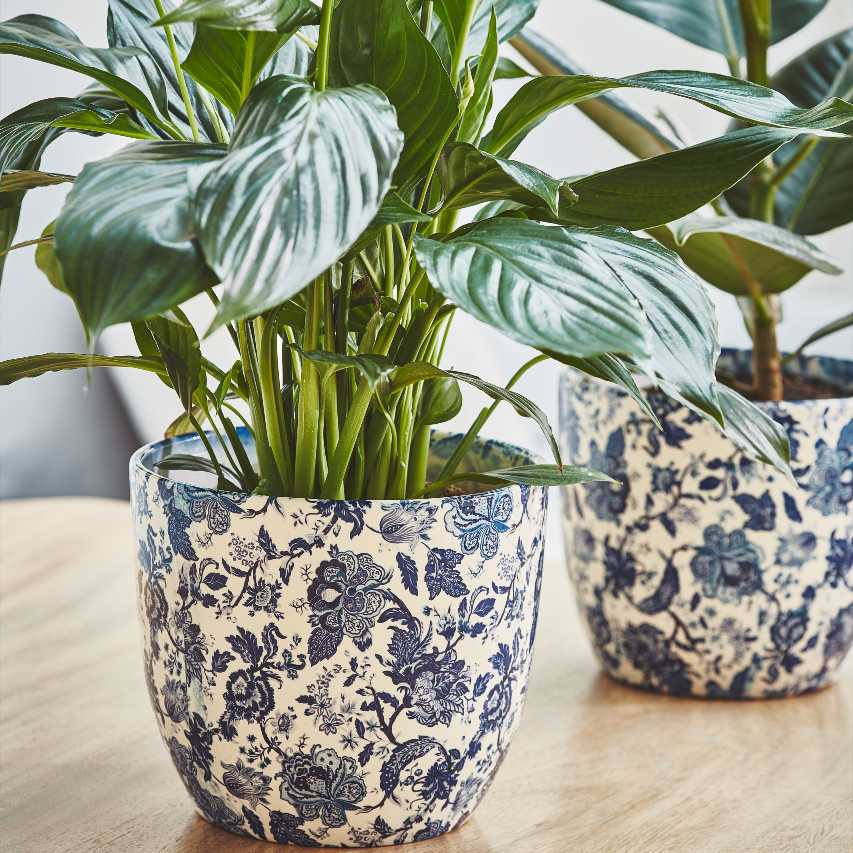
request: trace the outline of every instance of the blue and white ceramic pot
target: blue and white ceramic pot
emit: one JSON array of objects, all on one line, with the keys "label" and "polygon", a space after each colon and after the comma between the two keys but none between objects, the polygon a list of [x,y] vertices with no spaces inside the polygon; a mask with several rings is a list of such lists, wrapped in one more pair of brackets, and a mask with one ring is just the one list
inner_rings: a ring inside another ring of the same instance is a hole
[{"label": "blue and white ceramic pot", "polygon": [[[323,501],[252,496],[193,486],[156,473],[155,462],[172,453],[203,453],[195,437],[188,436],[142,448],[130,462],[133,508],[138,544],[138,585],[146,680],[161,734],[181,778],[202,816],[226,830],[272,841],[311,846],[373,846],[429,839],[455,828],[471,813],[491,782],[519,722],[531,660],[542,571],[546,490],[514,486],[445,499],[394,501]],[[477,463],[491,467],[530,461],[519,449],[486,441],[476,449]],[[436,441],[436,455],[447,458],[459,436]]]},{"label": "blue and white ceramic pot", "polygon": [[[761,404],[788,431],[796,486],[771,468],[750,461],[711,425],[660,393],[650,397],[664,428],[661,433],[631,400],[616,387],[566,374],[561,383],[561,432],[567,458],[606,471],[618,481],[564,493],[565,545],[580,614],[604,670],[619,681],[671,694],[739,698],[781,697],[811,691],[832,683],[853,641],[853,397]],[[829,381],[845,392],[853,394],[853,362],[819,357],[801,357],[788,367],[797,374]],[[728,374],[748,376],[750,352],[726,351],[719,364]]]}]

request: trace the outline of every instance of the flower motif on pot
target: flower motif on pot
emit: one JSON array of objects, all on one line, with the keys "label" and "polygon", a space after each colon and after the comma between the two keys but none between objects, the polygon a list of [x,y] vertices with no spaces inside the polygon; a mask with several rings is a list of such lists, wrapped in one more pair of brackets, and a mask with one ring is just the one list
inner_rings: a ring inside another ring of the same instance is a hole
[{"label": "flower motif on pot", "polygon": [[388,512],[381,518],[379,529],[384,539],[389,543],[407,544],[413,550],[418,542],[429,539],[428,532],[430,527],[434,524],[438,507],[422,501],[402,501],[394,504],[383,504],[383,508],[387,508]]},{"label": "flower motif on pot", "polygon": [[299,752],[283,757],[282,769],[281,797],[296,806],[303,820],[321,819],[327,827],[337,827],[345,825],[347,811],[355,809],[366,795],[367,790],[355,760],[349,757],[342,757],[333,749],[314,746],[309,753]]},{"label": "flower motif on pot", "polygon": [[704,530],[703,544],[697,547],[690,563],[694,577],[701,582],[703,591],[706,596],[718,598],[725,602],[735,602],[745,596],[750,596],[761,587],[761,568],[762,556],[756,547],[749,542],[743,529],[726,533],[721,526],[714,524]]},{"label": "flower motif on pot", "polygon": [[190,515],[194,521],[205,521],[209,530],[216,534],[223,534],[229,530],[231,521],[231,513],[238,514],[243,512],[239,502],[223,493],[210,490],[196,489],[191,493],[189,503]]},{"label": "flower motif on pot", "polygon": [[498,553],[501,535],[510,530],[509,520],[513,509],[511,498],[502,491],[498,490],[492,492],[444,501],[444,505],[450,507],[445,516],[445,525],[448,532],[458,537],[461,550],[465,554],[479,553],[484,559],[490,559]]},{"label": "flower motif on pot", "polygon": [[312,664],[331,657],[345,634],[352,639],[359,650],[364,651],[371,645],[371,631],[385,601],[384,587],[392,574],[376,564],[368,554],[332,549],[331,559],[321,561],[316,570],[316,575],[307,592],[308,602],[313,614],[312,624],[316,625],[309,639],[309,652]]}]

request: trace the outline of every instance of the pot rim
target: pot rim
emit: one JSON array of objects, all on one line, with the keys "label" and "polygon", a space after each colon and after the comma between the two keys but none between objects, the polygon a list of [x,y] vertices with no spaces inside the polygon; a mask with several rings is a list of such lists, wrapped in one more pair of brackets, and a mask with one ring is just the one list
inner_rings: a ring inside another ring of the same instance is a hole
[{"label": "pot rim", "polygon": [[[814,372],[810,366],[820,363],[842,365],[850,377],[848,384],[849,392],[846,396],[813,398],[785,399],[778,401],[763,401],[749,400],[752,404],[763,410],[777,410],[782,407],[809,408],[831,404],[853,404],[853,360],[837,356],[801,354],[789,364],[797,365],[799,369],[791,371],[800,376],[807,376]],[[576,382],[590,386],[596,386],[607,393],[623,396],[628,396],[626,391],[614,384],[583,374],[579,374],[567,367],[560,378],[561,383]],[[682,406],[683,404],[668,395],[657,386],[643,383],[639,386],[645,395],[660,395],[672,400]],[[752,352],[751,348],[723,347],[720,352],[720,358],[736,356],[743,356]]]},{"label": "pot rim", "polygon": [[[145,475],[188,489],[248,499],[252,498],[265,502],[272,499],[290,502],[302,501],[313,505],[319,502],[346,504],[356,503],[379,507],[384,504],[417,503],[429,504],[437,507],[447,500],[463,500],[471,497],[492,496],[501,493],[509,493],[522,488],[521,484],[509,484],[475,492],[467,492],[463,494],[428,498],[378,499],[337,499],[309,498],[255,494],[192,484],[161,473],[145,464],[148,455],[163,451],[167,446],[173,451],[189,443],[200,443],[197,434],[193,432],[144,444],[133,453],[129,461],[131,476],[136,469]],[[526,464],[542,462],[541,457],[534,452],[514,444],[497,439],[479,438],[473,442],[472,449],[485,445],[497,446],[509,456],[522,457]],[[462,438],[464,433],[433,430],[432,435],[443,439]],[[215,433],[206,430],[205,434],[215,448],[220,445],[219,437]],[[248,437],[251,441],[251,433],[244,425],[235,429],[241,438]],[[545,486],[527,486],[531,489],[545,489]]]}]

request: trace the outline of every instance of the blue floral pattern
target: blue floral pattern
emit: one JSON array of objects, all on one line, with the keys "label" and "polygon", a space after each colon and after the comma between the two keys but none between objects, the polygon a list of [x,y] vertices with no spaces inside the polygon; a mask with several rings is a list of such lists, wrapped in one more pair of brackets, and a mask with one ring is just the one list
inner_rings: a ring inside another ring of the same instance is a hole
[{"label": "blue floral pattern", "polygon": [[[790,436],[795,484],[737,451],[717,430],[688,409],[656,392],[649,397],[664,429],[658,430],[625,394],[614,388],[566,373],[561,384],[561,440],[573,460],[605,470],[618,481],[564,492],[566,551],[581,615],[603,668],[620,681],[672,694],[740,698],[785,696],[817,689],[833,682],[853,640],[853,398],[763,404]],[[799,357],[787,367],[798,374],[821,377],[853,394],[853,362],[817,357]],[[743,375],[749,366],[749,353],[726,351],[719,364],[731,375]]]},{"label": "blue floral pattern", "polygon": [[[504,755],[520,717],[531,659],[542,571],[546,490],[516,486],[456,498],[401,502],[296,500],[225,493],[177,482],[151,472],[151,464],[167,452],[194,452],[189,437],[141,449],[131,464],[133,506],[138,542],[138,597],[144,635],[145,673],[152,704],[173,762],[202,815],[227,830],[267,840],[310,846],[378,846],[433,838],[457,826],[481,799]],[[518,464],[524,455],[516,448],[485,441],[473,462],[485,466]],[[439,464],[453,449],[459,437],[435,441]]]}]

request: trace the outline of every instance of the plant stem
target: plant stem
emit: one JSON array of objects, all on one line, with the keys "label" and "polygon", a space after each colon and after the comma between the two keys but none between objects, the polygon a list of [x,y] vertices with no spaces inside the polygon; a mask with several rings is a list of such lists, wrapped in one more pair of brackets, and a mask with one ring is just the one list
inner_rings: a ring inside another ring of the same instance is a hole
[{"label": "plant stem", "polygon": [[[744,277],[752,303],[752,324],[753,352],[752,356],[753,396],[760,400],[781,400],[784,396],[784,384],[776,328],[776,318],[761,285],[748,272]],[[739,0],[741,16],[746,42],[748,80],[763,85],[768,85],[767,55],[772,25],[771,0]],[[779,184],[772,159],[768,158],[762,165],[750,188],[750,210],[753,217],[772,224],[774,220],[775,194]]]},{"label": "plant stem", "polygon": [[732,23],[725,0],[715,0],[717,12],[720,22],[721,30],[726,47],[726,59],[731,76],[736,77],[740,77],[740,56],[735,39]]},{"label": "plant stem", "polygon": [[767,57],[771,28],[771,0],[739,0],[741,15],[746,42],[747,64],[747,76],[749,80],[764,86],[768,85]]},{"label": "plant stem", "polygon": [[464,54],[469,32],[479,0],[466,0],[466,3],[459,31],[459,37],[454,47],[450,69],[450,78],[454,88],[458,80],[464,58]]},{"label": "plant stem", "polygon": [[210,443],[209,440],[197,418],[189,411],[189,417],[190,421],[203,444],[220,481],[222,481],[226,479],[220,463],[213,448]]},{"label": "plant stem", "polygon": [[[182,69],[173,32],[171,26],[167,24],[164,29],[168,47],[175,71],[179,89],[184,105],[194,141],[198,142],[200,138],[197,122],[191,103],[184,73]],[[155,5],[158,13],[161,18],[166,14],[161,0],[155,0]]]},{"label": "plant stem", "polygon": [[761,199],[760,218],[772,224],[775,220],[775,200],[777,191],[782,184],[805,160],[819,142],[819,137],[811,136],[802,141],[793,155],[780,167],[774,171],[764,185]]},{"label": "plant stem", "polygon": [[244,56],[241,84],[241,103],[245,101],[251,90],[253,74],[254,54],[256,39],[256,32],[251,30],[247,33],[246,40],[246,50]]},{"label": "plant stem", "polygon": [[327,87],[332,13],[334,9],[334,0],[323,0],[319,35],[316,53],[316,61],[315,84],[318,91],[323,91]]},{"label": "plant stem", "polygon": [[421,31],[428,37],[432,18],[433,8],[433,0],[425,0],[421,8],[419,24]]},{"label": "plant stem", "polygon": [[261,479],[267,480],[267,487],[272,490],[280,486],[278,474],[273,455],[268,443],[263,409],[260,399],[258,372],[250,339],[247,321],[238,321],[237,328],[242,364],[249,392],[249,406]]},{"label": "plant stem", "polygon": [[[303,364],[298,409],[298,416],[294,470],[294,491],[296,497],[313,497],[315,480],[320,408],[320,379],[318,367],[307,359],[303,359]],[[303,348],[306,352],[318,348],[320,324],[323,311],[323,286],[322,279],[317,279],[311,284],[308,293]]]},{"label": "plant stem", "polygon": [[[452,476],[474,442],[483,426],[499,405],[500,401],[496,400],[489,406],[482,410],[444,465],[437,480],[445,480]],[[527,371],[540,362],[548,359],[548,355],[540,354],[531,359],[520,367],[513,375],[507,384],[505,389],[511,389]]]},{"label": "plant stem", "polygon": [[268,441],[275,461],[282,487],[285,491],[289,490],[292,477],[292,461],[289,448],[284,440],[284,415],[279,373],[277,348],[275,346],[276,338],[274,321],[266,321],[262,316],[254,320],[258,347],[258,364],[261,398],[267,432]]}]

